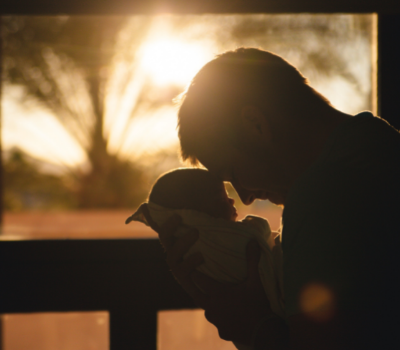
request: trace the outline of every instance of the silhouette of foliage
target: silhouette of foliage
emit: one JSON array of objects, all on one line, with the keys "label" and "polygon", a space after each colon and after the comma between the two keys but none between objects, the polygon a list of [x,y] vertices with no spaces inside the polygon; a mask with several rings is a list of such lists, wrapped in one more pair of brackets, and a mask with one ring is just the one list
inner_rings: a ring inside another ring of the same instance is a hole
[{"label": "silhouette of foliage", "polygon": [[48,209],[71,209],[76,208],[77,204],[72,184],[68,176],[62,176],[50,174],[46,174],[41,171],[39,164],[32,159],[28,157],[21,151],[17,149],[13,149],[3,162],[4,194],[4,210],[17,211],[31,209],[37,210]]},{"label": "silhouette of foliage", "polygon": [[[143,186],[145,178],[140,167],[134,166],[117,154],[112,154],[108,149],[108,139],[104,129],[105,121],[105,101],[110,73],[110,67],[115,55],[115,45],[118,34],[127,22],[127,17],[113,16],[101,17],[59,16],[55,17],[43,16],[19,16],[17,17],[3,17],[2,27],[3,41],[3,78],[6,83],[22,86],[25,92],[20,102],[24,103],[29,98],[39,102],[50,111],[62,124],[66,130],[78,143],[86,153],[89,166],[87,172],[75,171],[77,205],[82,208],[95,207],[116,207],[136,205],[143,199]],[[138,44],[146,30],[144,21],[130,37],[130,45]],[[136,189],[121,189],[122,185],[132,186]],[[122,94],[128,82],[120,86]],[[131,77],[127,71],[126,77]]]}]

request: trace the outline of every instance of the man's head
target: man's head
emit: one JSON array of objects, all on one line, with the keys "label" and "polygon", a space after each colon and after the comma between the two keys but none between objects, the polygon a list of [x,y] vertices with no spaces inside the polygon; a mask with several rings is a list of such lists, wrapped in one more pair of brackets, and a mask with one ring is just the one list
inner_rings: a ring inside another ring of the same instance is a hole
[{"label": "man's head", "polygon": [[286,168],[286,159],[282,158],[282,152],[292,152],[288,148],[294,148],[294,136],[297,128],[310,122],[321,112],[332,108],[327,100],[310,86],[306,78],[293,66],[279,56],[263,50],[242,48],[219,55],[208,63],[199,71],[182,97],[178,115],[178,126],[182,158],[194,165],[201,163],[224,180],[231,181],[244,203],[248,204],[257,198],[270,199],[276,203],[283,203],[283,198],[286,194],[290,176]]},{"label": "man's head", "polygon": [[223,181],[218,178],[205,169],[187,168],[176,169],[160,176],[154,185],[149,196],[149,201],[162,206],[173,209],[188,209],[195,210],[206,213],[214,217],[234,221],[236,220],[237,214],[233,199],[228,197]]}]

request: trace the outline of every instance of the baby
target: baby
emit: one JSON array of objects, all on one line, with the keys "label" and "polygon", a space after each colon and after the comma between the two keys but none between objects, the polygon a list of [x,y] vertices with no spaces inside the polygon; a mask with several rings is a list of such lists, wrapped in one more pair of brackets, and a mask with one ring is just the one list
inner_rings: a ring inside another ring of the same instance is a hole
[{"label": "baby", "polygon": [[[200,251],[204,258],[204,263],[198,267],[198,270],[221,282],[238,283],[246,280],[246,245],[252,239],[256,239],[262,250],[259,266],[260,278],[274,313],[275,313],[284,319],[281,270],[281,253],[279,237],[273,237],[267,220],[256,216],[247,216],[243,221],[236,221],[238,215],[232,198],[228,197],[223,181],[222,181],[204,169],[185,168],[174,170],[163,175],[156,181],[150,193],[147,205],[151,217],[158,225],[162,225],[174,213],[181,215],[183,224],[176,234],[177,237],[181,237],[191,228],[196,228],[199,233],[199,239],[184,257]],[[133,220],[142,222],[148,225],[140,207],[137,212],[126,220],[127,224]],[[250,349],[248,347],[235,343],[236,347],[241,350]]]}]

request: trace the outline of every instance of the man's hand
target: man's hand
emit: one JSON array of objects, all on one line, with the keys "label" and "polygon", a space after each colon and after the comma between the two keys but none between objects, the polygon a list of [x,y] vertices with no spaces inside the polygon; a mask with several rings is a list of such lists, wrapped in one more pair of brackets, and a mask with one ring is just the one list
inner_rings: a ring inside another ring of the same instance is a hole
[{"label": "man's hand", "polygon": [[[212,295],[208,300],[204,308],[206,319],[217,327],[220,337],[225,340],[231,340],[246,344],[251,345],[254,333],[262,320],[267,317],[274,316],[260,280],[258,266],[261,253],[260,249],[256,241],[250,241],[247,247],[247,266],[248,276],[245,282],[233,286],[221,285],[219,289],[215,288]],[[203,288],[206,276],[196,272],[193,275],[193,280]]]},{"label": "man's hand", "polygon": [[202,255],[198,253],[194,254],[183,260],[183,256],[198,239],[198,232],[194,230],[181,238],[175,239],[174,234],[183,220],[177,215],[171,217],[161,228],[153,221],[145,204],[144,203],[142,210],[150,226],[159,234],[160,240],[167,254],[166,261],[176,279],[200,307],[204,309],[206,318],[216,326],[222,339],[235,341],[250,345],[255,330],[262,320],[267,317],[274,317],[259,277],[258,265],[261,254],[258,244],[254,241],[250,242],[247,247],[247,265],[248,277],[244,283],[233,285],[220,283],[195,270],[203,261]]}]

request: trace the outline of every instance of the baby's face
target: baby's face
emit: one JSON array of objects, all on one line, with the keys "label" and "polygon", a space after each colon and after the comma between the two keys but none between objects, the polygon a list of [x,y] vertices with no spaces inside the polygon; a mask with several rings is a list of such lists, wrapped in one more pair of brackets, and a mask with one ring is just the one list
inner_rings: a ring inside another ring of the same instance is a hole
[{"label": "baby's face", "polygon": [[228,220],[232,221],[236,221],[238,215],[234,203],[235,203],[234,199],[230,198],[227,193],[224,184],[222,183],[214,184],[204,192],[204,195],[201,201],[200,201],[198,210],[206,213],[214,217]]}]

